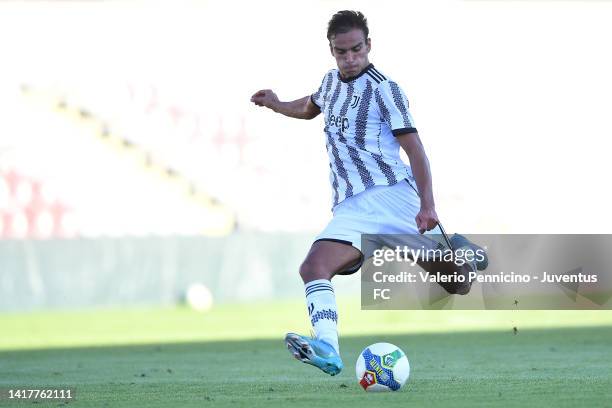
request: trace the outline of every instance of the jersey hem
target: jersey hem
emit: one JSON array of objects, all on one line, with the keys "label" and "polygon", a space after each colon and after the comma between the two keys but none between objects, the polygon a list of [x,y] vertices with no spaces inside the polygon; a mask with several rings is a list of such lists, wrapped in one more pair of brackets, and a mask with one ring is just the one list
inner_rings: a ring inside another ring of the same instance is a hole
[{"label": "jersey hem", "polygon": [[311,93],[310,98],[311,102],[316,106],[318,107],[321,112],[321,106],[318,105],[315,101],[312,94]]},{"label": "jersey hem", "polygon": [[392,134],[396,137],[406,134],[417,133],[417,129],[413,127],[408,127],[410,128],[404,128],[396,129],[392,130]]}]

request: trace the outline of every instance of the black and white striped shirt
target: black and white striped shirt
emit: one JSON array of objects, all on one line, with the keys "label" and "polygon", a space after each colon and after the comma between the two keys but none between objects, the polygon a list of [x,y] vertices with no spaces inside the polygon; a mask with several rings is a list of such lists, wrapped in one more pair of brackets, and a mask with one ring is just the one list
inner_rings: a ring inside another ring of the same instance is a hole
[{"label": "black and white striped shirt", "polygon": [[401,160],[399,152],[400,146],[395,136],[402,134],[417,132],[413,120],[408,108],[408,100],[399,86],[370,64],[358,76],[345,80],[341,79],[339,71],[335,68],[325,75],[319,88],[311,97],[312,102],[319,107],[324,114],[325,125],[324,130],[329,161],[333,208],[345,199],[376,185],[393,185],[406,178],[413,180],[411,169]]}]

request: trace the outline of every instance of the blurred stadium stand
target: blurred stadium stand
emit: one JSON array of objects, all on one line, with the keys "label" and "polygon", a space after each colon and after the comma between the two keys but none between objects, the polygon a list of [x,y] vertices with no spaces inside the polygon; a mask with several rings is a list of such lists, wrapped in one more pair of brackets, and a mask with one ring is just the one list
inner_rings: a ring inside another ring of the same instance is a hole
[{"label": "blurred stadium stand", "polygon": [[0,238],[29,238],[36,239],[54,237],[64,238],[74,236],[76,232],[73,218],[70,208],[54,196],[53,192],[40,182],[23,175],[12,169],[5,171],[0,170]]},{"label": "blurred stadium stand", "polygon": [[[132,83],[113,86],[80,86],[69,89],[69,100],[72,105],[86,107],[105,123],[112,124],[113,130],[127,142],[146,150],[153,161],[164,164],[235,211],[239,229],[263,231],[314,231],[320,228],[330,215],[328,200],[330,193],[327,181],[326,163],[304,165],[324,155],[323,143],[318,133],[307,138],[310,150],[300,149],[300,135],[291,134],[291,140],[286,137],[286,133],[269,123],[280,118],[252,109],[249,114],[215,105],[215,100],[209,100],[209,95],[197,95],[188,89],[164,88],[160,85]],[[311,177],[313,173],[319,177]]]},{"label": "blurred stadium stand", "polygon": [[[159,150],[148,149],[113,133],[111,124],[102,121],[87,108],[71,104],[64,96],[53,91],[22,86],[24,117],[29,118],[20,125],[20,136],[9,143],[5,142],[0,170],[3,177],[3,199],[0,205],[3,217],[2,237],[36,238],[74,236],[171,235],[225,235],[235,229],[235,215],[231,209],[221,204],[160,158]],[[49,213],[68,206],[72,209],[69,216],[63,217],[58,227],[49,227]],[[43,199],[43,193],[57,198]]]},{"label": "blurred stadium stand", "polygon": [[[246,115],[221,113],[203,114],[189,96],[169,97],[153,85],[96,86],[40,85],[23,84],[14,96],[19,100],[11,101],[20,113],[14,119],[20,135],[4,139],[1,148],[0,170],[4,180],[4,200],[0,202],[3,226],[0,237],[42,238],[46,237],[148,235],[224,235],[236,230],[279,232],[315,231],[323,225],[329,214],[325,166],[316,179],[309,177],[314,169],[295,166],[295,157],[283,153],[292,147],[292,143],[253,136],[249,133]],[[69,209],[56,226],[50,227],[48,207],[54,203],[39,204],[43,193]],[[26,190],[31,190],[41,208],[18,204]]]}]

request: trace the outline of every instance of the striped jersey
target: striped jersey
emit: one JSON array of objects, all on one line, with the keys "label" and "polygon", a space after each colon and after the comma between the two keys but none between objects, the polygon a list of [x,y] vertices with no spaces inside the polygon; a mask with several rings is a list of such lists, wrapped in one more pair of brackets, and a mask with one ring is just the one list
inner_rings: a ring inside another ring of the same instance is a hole
[{"label": "striped jersey", "polygon": [[406,178],[413,180],[411,169],[400,159],[400,146],[395,136],[417,131],[408,108],[408,100],[399,86],[370,64],[358,75],[347,80],[342,79],[338,69],[331,70],[325,75],[319,88],[311,97],[311,101],[319,107],[324,116],[324,130],[329,161],[333,208],[345,199],[377,185],[393,185]]}]

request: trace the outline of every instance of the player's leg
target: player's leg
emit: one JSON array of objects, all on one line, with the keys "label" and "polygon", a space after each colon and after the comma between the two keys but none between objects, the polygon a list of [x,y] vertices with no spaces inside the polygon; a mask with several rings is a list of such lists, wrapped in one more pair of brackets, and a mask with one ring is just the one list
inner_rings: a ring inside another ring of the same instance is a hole
[{"label": "player's leg", "polygon": [[417,261],[418,265],[430,274],[438,274],[444,276],[463,276],[463,281],[454,280],[449,282],[439,282],[439,285],[443,287],[448,293],[453,294],[465,295],[470,292],[472,281],[469,274],[477,270],[474,263],[465,263],[459,266],[452,261]]},{"label": "player's leg", "polygon": [[459,234],[455,234],[449,238],[446,234],[441,224],[439,224],[434,231],[437,241],[441,243],[445,249],[453,251],[456,253],[466,253],[470,251],[474,254],[479,254],[479,258],[473,257],[471,262],[465,259],[461,262],[436,260],[427,262],[422,260],[417,263],[425,270],[430,273],[451,276],[463,276],[463,282],[452,281],[439,283],[448,293],[464,295],[470,292],[472,282],[476,279],[474,272],[485,270],[488,266],[488,257],[485,250],[472,242],[465,237]]},{"label": "player's leg", "polygon": [[[428,259],[423,256],[418,256],[416,262],[422,269],[431,274],[452,277],[448,282],[440,281],[439,283],[449,294],[458,294],[463,295],[468,293],[471,287],[469,279],[471,272],[475,271],[475,266],[468,263],[455,262],[448,257],[444,258],[441,255],[448,250],[448,246],[439,236],[433,235],[422,235],[417,232],[412,231],[409,233],[404,232],[398,233],[394,229],[393,233],[387,233],[372,238],[377,239],[363,248],[368,257],[372,254],[374,249],[381,247],[393,248],[408,248],[419,251],[424,250],[435,250],[434,254],[440,254],[435,258],[432,256]],[[408,254],[408,258],[413,261],[412,257]]]},{"label": "player's leg", "polygon": [[314,243],[301,266],[299,271],[305,286],[306,303],[313,328],[316,338],[324,341],[333,346],[339,354],[337,326],[337,309],[335,295],[331,282],[332,277],[337,273],[354,266],[361,261],[361,252],[352,246],[342,243],[325,240],[321,240]]},{"label": "player's leg", "polygon": [[[449,276],[463,276],[465,280],[461,282],[452,281],[447,283],[439,283],[448,293],[465,295],[470,291],[471,286],[470,273],[486,269],[488,261],[483,249],[472,243],[466,238],[458,234],[448,237],[441,225],[428,234],[420,235],[414,218],[420,207],[420,199],[416,187],[408,179],[390,187],[383,192],[384,197],[378,197],[378,202],[386,202],[384,206],[377,206],[377,210],[381,212],[381,219],[386,221],[381,224],[381,233],[388,234],[397,234],[397,237],[386,237],[382,239],[395,240],[399,242],[384,242],[383,244],[392,248],[396,246],[405,246],[417,248],[434,249],[469,250],[485,254],[484,259],[477,262],[458,264],[451,260],[445,261],[440,259],[426,262],[418,259],[419,266],[429,273],[436,273]],[[418,241],[429,240],[430,244]],[[409,243],[401,242],[402,239]]]},{"label": "player's leg", "polygon": [[314,242],[300,269],[300,273],[305,285],[306,301],[309,315],[314,332],[316,338],[312,339],[292,333],[288,333],[285,340],[289,350],[296,358],[306,363],[314,365],[331,375],[339,373],[342,368],[342,362],[339,356],[339,350],[337,324],[338,315],[335,294],[330,280],[335,274],[358,266],[362,260],[362,255],[360,251],[348,243],[343,243],[325,239]]},{"label": "player's leg", "polygon": [[344,271],[353,267],[362,261],[362,253],[349,242],[331,239],[320,239],[313,243],[310,250],[302,264],[299,271],[304,284],[320,279],[329,280],[336,274]]},{"label": "player's leg", "polygon": [[[374,250],[378,248],[384,247],[393,249],[398,248],[407,248],[417,251],[422,251],[417,257],[416,261],[419,266],[428,273],[451,278],[447,283],[441,278],[438,283],[450,294],[458,294],[463,295],[468,293],[471,287],[470,277],[475,277],[469,273],[476,271],[476,267],[473,263],[454,261],[445,253],[449,249],[447,245],[439,236],[431,235],[422,235],[417,232],[405,233],[400,233],[384,234],[372,237],[366,244],[363,249],[365,254],[370,257]],[[413,257],[409,253],[406,260],[414,261]],[[429,257],[425,257],[426,251],[432,251]]]}]

